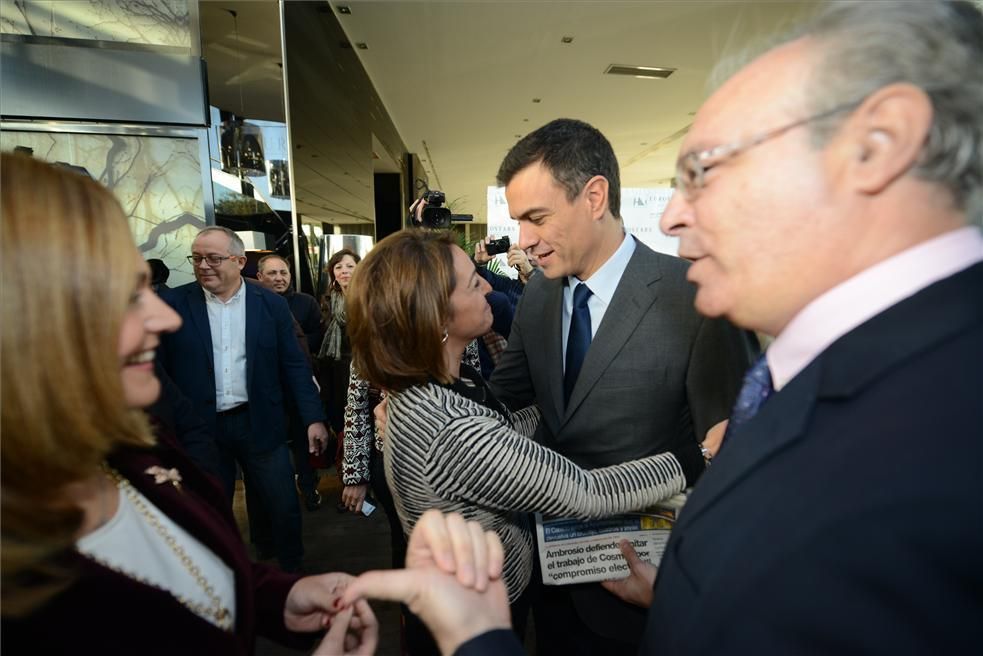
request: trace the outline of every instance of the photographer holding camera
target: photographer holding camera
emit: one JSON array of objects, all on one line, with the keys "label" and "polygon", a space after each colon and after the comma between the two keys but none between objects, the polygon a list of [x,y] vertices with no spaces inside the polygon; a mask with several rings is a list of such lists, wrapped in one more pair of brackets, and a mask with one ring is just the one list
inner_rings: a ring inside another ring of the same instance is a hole
[{"label": "photographer holding camera", "polygon": [[[536,258],[526,253],[516,244],[511,244],[508,235],[497,239],[490,235],[483,240],[479,241],[475,244],[473,259],[478,268],[478,272],[491,286],[493,290],[504,293],[512,304],[513,310],[522,294],[524,286],[538,270]],[[494,272],[487,269],[486,265],[494,256],[507,252],[507,264],[518,272],[518,280]]]}]

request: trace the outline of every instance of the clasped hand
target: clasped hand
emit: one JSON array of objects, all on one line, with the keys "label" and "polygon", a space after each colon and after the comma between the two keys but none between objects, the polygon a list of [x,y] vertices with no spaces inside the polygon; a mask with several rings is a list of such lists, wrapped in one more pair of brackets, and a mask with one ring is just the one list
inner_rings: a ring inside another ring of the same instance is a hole
[{"label": "clasped hand", "polygon": [[366,572],[345,587],[343,599],[346,608],[364,598],[371,598],[403,602],[427,624],[443,654],[453,653],[464,642],[490,630],[511,627],[507,592],[501,576],[504,560],[502,545],[495,533],[484,531],[478,523],[465,521],[460,515],[453,513],[446,515],[431,509],[419,519],[410,537],[407,550],[406,569]]}]

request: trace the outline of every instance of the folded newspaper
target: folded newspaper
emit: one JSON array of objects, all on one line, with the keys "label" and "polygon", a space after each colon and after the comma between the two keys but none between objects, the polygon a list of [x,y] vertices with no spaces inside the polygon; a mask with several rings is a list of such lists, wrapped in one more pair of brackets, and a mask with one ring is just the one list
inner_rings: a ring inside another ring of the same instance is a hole
[{"label": "folded newspaper", "polygon": [[642,559],[658,565],[664,552],[670,533],[679,511],[687,500],[683,492],[642,512],[614,516],[599,520],[587,521],[572,519],[544,519],[541,514],[536,513],[536,526],[543,582],[547,585],[562,585],[624,578],[629,575],[629,569],[619,547],[620,540],[627,539]]}]

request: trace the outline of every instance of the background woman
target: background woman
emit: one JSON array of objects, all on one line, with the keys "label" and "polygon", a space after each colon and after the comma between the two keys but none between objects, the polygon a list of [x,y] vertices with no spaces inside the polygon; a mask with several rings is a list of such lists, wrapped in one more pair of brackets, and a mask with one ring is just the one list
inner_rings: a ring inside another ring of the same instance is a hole
[{"label": "background woman", "polygon": [[344,410],[347,393],[351,358],[351,349],[346,327],[345,296],[360,256],[348,248],[337,251],[331,256],[325,268],[328,275],[328,287],[321,299],[322,323],[327,329],[318,354],[318,364],[322,398],[326,406],[329,423],[338,440],[336,460],[340,461],[342,444],[341,440],[344,427]]},{"label": "background woman", "polygon": [[[338,574],[301,578],[249,560],[222,491],[168,439],[156,440],[141,409],[153,403],[161,392],[153,361],[160,334],[178,328],[181,319],[150,288],[149,270],[134,245],[124,214],[110,192],[92,180],[23,156],[1,155],[3,307],[2,330],[2,609],[4,646],[14,653],[251,653],[256,632],[288,644],[307,645],[329,619],[332,605],[350,577]],[[358,610],[365,627],[375,626],[369,610]],[[370,631],[363,646],[368,650],[375,640]]]},{"label": "background woman", "polygon": [[682,491],[704,468],[698,444],[694,443],[678,453],[668,453],[588,472],[564,457],[528,439],[539,419],[534,407],[512,415],[492,394],[477,372],[460,362],[467,342],[487,332],[493,318],[485,297],[489,285],[477,275],[473,263],[448,234],[406,229],[381,241],[362,262],[347,298],[355,368],[370,382],[388,391],[388,423],[385,433],[385,471],[405,533],[409,533],[420,515],[429,508],[458,512],[500,535],[505,551],[504,577],[520,635],[523,629],[526,600],[522,597],[533,571],[532,533],[524,513],[541,512],[552,515],[591,518],[641,509]]}]

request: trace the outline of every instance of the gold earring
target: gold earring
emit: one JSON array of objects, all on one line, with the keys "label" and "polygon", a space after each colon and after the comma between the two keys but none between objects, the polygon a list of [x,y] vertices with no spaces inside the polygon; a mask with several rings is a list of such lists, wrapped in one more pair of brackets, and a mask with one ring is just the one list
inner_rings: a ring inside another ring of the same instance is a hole
[{"label": "gold earring", "polygon": [[441,341],[442,344],[447,342],[449,336],[448,333],[446,326],[443,330],[443,333]]}]

